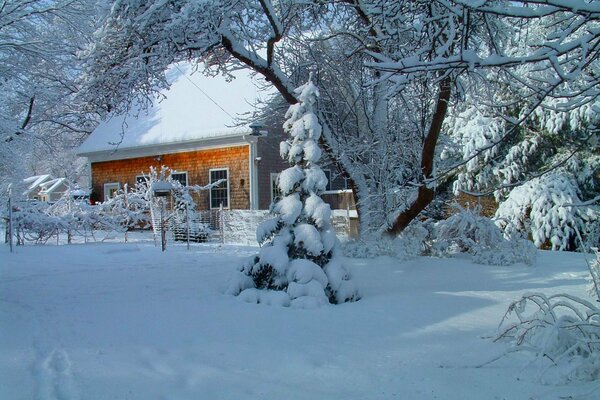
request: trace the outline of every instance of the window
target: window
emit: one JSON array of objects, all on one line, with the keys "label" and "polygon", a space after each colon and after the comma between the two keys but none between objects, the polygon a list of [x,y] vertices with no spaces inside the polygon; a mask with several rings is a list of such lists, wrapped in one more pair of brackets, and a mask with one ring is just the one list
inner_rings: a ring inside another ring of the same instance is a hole
[{"label": "window", "polygon": [[106,201],[114,197],[117,191],[120,190],[120,183],[116,183],[112,182],[114,183],[105,183],[104,186],[104,201]]},{"label": "window", "polygon": [[331,185],[332,179],[331,170],[327,169],[323,169],[323,173],[324,172],[327,179],[327,183],[326,186],[325,191],[327,191],[331,190]]},{"label": "window", "polygon": [[270,183],[271,191],[271,202],[273,202],[277,197],[281,197],[282,194],[278,186],[278,181],[279,173],[271,173],[270,175],[270,179],[271,185]]},{"label": "window", "polygon": [[344,177],[343,180],[344,178],[344,189],[346,190],[350,189],[350,187],[349,178]]},{"label": "window", "polygon": [[136,179],[136,183],[145,183],[147,181],[147,177],[144,175],[138,175],[137,177],[136,175],[135,181]]},{"label": "window", "polygon": [[182,186],[187,186],[188,184],[188,176],[187,172],[175,172],[175,171],[171,173],[171,177],[172,181],[176,181],[180,183],[181,183]]},{"label": "window", "polygon": [[211,169],[209,172],[209,183],[211,184],[220,180],[223,179],[226,181],[220,183],[219,185],[211,188],[210,191],[210,208],[220,208],[221,204],[225,208],[229,208],[229,192],[228,169]]}]

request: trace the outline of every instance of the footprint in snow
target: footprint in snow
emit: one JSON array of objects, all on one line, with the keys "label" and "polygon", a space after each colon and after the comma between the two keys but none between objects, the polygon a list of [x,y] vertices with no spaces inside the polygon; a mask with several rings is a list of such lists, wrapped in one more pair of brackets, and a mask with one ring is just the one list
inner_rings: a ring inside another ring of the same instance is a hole
[{"label": "footprint in snow", "polygon": [[71,362],[67,352],[61,349],[54,349],[45,357],[41,355],[34,369],[34,376],[36,380],[37,391],[36,396],[36,400],[75,400],[79,399],[71,369]]}]

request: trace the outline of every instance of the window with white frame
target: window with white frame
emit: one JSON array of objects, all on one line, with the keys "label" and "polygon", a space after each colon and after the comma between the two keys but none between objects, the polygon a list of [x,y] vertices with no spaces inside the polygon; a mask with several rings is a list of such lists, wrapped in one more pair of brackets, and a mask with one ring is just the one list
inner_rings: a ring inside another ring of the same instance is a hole
[{"label": "window with white frame", "polygon": [[120,190],[120,183],[116,182],[113,182],[109,183],[105,183],[104,186],[104,201],[106,201],[114,197],[116,193]]},{"label": "window with white frame", "polygon": [[171,173],[171,177],[172,181],[176,181],[180,183],[181,183],[182,186],[187,186],[188,184],[188,173],[185,171],[174,171]]},{"label": "window with white frame", "polygon": [[279,188],[278,183],[279,173],[271,173],[270,176],[271,199],[272,203],[276,198],[281,197],[282,194]]},{"label": "window with white frame", "polygon": [[209,183],[212,184],[220,180],[225,180],[218,185],[210,188],[210,208],[213,209],[222,207],[225,208],[229,208],[229,189],[228,168],[223,169],[211,169],[209,172]]}]

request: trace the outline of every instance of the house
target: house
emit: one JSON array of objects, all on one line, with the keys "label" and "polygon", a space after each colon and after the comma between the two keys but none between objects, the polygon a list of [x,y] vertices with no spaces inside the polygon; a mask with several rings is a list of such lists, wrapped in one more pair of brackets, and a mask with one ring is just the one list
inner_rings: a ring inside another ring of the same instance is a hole
[{"label": "house", "polygon": [[28,200],[40,200],[39,193],[41,184],[48,181],[52,179],[50,175],[46,174],[40,175],[33,176],[23,179],[23,182],[27,189],[23,192],[23,196]]},{"label": "house", "polygon": [[26,178],[23,181],[27,188],[22,195],[28,200],[37,200],[47,202],[54,202],[59,200],[69,189],[65,178],[52,178],[51,175],[46,174],[42,175],[39,175]]},{"label": "house", "polygon": [[[252,111],[251,101],[256,95],[255,85],[248,77],[240,73],[229,83],[218,77],[205,77],[198,73],[190,74],[190,65],[173,66],[167,73],[167,78],[171,84],[163,99],[154,101],[154,105],[146,111],[135,107],[126,115],[117,115],[101,123],[79,148],[77,155],[88,158],[92,191],[92,201],[104,201],[126,185],[133,187],[151,167],[159,168],[164,165],[173,171],[172,178],[188,185],[205,185],[224,179],[220,185],[198,195],[195,199],[198,209],[266,209],[277,194],[276,180],[279,172],[289,166],[279,157],[279,144],[286,136],[281,127],[283,120],[269,127],[256,124],[235,127],[233,115]],[[343,190],[343,180],[331,180]],[[334,174],[330,169],[323,168],[331,178]]]}]

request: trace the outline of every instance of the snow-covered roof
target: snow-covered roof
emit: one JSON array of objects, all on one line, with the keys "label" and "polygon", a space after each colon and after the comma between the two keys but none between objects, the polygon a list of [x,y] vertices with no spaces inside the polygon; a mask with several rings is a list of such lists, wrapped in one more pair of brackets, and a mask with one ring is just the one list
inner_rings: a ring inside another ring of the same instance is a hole
[{"label": "snow-covered roof", "polygon": [[36,190],[39,186],[45,182],[50,180],[51,176],[49,174],[45,174],[43,175],[39,175],[33,176],[23,179],[23,182],[28,185],[27,188],[23,194],[25,196],[29,195],[31,193]]},{"label": "snow-covered roof", "polygon": [[74,197],[79,196],[89,196],[89,190],[79,189],[81,188],[76,188],[69,191],[69,194]]},{"label": "snow-covered roof", "polygon": [[40,185],[41,189],[40,194],[49,194],[51,193],[61,186],[61,184],[65,183],[66,179],[64,178],[58,178],[48,181],[44,182]]},{"label": "snow-covered roof", "polygon": [[167,79],[171,84],[170,90],[160,93],[166,97],[154,101],[152,106],[146,111],[134,106],[128,114],[113,116],[99,125],[79,148],[78,154],[85,155],[90,153],[123,151],[144,147],[153,147],[177,143],[186,143],[224,137],[240,136],[249,133],[250,129],[246,127],[233,127],[236,118],[240,115],[253,110],[253,104],[257,96],[257,90],[250,76],[244,72],[234,73],[235,79],[228,83],[223,76],[207,77],[198,72],[192,74],[193,68],[188,64],[180,64],[172,67],[167,73]]}]

